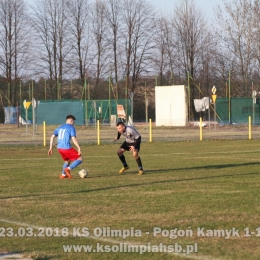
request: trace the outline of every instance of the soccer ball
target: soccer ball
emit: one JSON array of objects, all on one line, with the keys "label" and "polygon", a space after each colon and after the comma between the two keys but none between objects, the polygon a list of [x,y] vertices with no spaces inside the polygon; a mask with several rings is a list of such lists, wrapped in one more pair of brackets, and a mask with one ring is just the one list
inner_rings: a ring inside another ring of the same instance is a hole
[{"label": "soccer ball", "polygon": [[87,178],[88,174],[88,171],[85,169],[81,169],[78,173],[80,177],[80,178],[84,179],[82,178]]}]

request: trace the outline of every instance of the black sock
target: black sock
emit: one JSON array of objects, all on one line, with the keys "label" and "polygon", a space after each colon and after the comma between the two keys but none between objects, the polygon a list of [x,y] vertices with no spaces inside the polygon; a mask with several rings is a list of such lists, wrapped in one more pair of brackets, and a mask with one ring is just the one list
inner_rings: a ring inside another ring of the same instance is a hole
[{"label": "black sock", "polygon": [[125,157],[126,156],[123,155],[119,156],[120,161],[123,163],[124,167],[127,167],[128,166],[126,162]]},{"label": "black sock", "polygon": [[141,170],[143,169],[141,159],[139,156],[136,160],[136,161],[138,165]]}]

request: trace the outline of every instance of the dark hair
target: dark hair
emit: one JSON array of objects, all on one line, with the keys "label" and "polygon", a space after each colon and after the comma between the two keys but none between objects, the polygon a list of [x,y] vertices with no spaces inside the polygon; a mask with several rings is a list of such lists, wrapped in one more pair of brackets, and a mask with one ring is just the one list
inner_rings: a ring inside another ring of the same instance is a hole
[{"label": "dark hair", "polygon": [[71,119],[76,120],[76,119],[73,115],[69,115],[66,117],[66,121],[67,119]]},{"label": "dark hair", "polygon": [[115,125],[118,126],[120,125],[125,126],[124,122],[120,121]]}]

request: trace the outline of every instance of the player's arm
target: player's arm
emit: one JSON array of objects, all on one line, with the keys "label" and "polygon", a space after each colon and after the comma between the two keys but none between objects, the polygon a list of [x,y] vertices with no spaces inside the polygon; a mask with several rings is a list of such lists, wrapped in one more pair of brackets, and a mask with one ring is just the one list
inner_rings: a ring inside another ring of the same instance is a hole
[{"label": "player's arm", "polygon": [[115,141],[119,140],[121,135],[122,134],[118,132],[117,137],[113,140]]},{"label": "player's arm", "polygon": [[54,138],[57,136],[53,134],[50,139],[50,145],[48,153],[49,157],[52,153],[52,149],[54,140]]},{"label": "player's arm", "polygon": [[75,136],[72,136],[71,138],[75,146],[77,147],[78,151],[78,155],[81,155],[81,150],[77,140]]}]

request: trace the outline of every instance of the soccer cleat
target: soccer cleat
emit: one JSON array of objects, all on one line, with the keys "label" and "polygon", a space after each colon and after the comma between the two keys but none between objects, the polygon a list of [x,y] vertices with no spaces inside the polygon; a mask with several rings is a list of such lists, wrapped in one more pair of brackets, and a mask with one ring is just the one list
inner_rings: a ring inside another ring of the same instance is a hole
[{"label": "soccer cleat", "polygon": [[143,175],[144,173],[143,169],[140,169],[138,173],[138,175]]},{"label": "soccer cleat", "polygon": [[60,180],[61,179],[67,178],[67,175],[65,175],[61,174],[60,176]]},{"label": "soccer cleat", "polygon": [[122,167],[119,172],[119,174],[124,174],[122,173],[130,168],[128,167],[127,165],[126,167]]},{"label": "soccer cleat", "polygon": [[67,178],[72,179],[72,177],[70,173],[70,169],[68,167],[64,169],[64,170],[66,174]]}]

